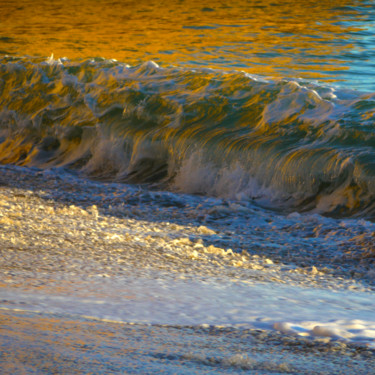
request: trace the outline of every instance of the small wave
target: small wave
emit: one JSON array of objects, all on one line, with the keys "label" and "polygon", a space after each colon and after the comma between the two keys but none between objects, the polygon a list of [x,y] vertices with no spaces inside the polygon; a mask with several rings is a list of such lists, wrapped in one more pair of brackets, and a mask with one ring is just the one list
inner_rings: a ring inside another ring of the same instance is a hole
[{"label": "small wave", "polygon": [[262,78],[236,71],[229,72],[203,68],[194,70],[178,67],[161,67],[151,61],[134,67],[117,61],[101,59],[81,61],[70,61],[66,58],[56,59],[52,55],[46,62],[35,59],[2,57],[0,63],[0,162],[44,168],[60,166],[77,169],[93,178],[140,183],[157,183],[177,191],[240,199],[250,199],[272,208],[290,211],[313,211],[333,215],[356,215],[373,216],[375,211],[375,135],[373,128],[375,113],[375,94],[335,88],[299,80]]}]

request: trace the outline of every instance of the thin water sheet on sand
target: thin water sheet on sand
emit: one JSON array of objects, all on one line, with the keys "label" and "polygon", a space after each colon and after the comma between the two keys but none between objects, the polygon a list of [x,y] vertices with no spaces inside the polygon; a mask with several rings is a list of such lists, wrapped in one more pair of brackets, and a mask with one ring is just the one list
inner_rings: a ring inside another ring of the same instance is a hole
[{"label": "thin water sheet on sand", "polygon": [[154,373],[177,374],[226,374],[247,372],[261,374],[372,374],[374,366],[374,358],[371,352],[360,348],[350,348],[341,342],[329,343],[322,341],[312,342],[308,339],[298,338],[264,330],[210,327],[168,326],[118,323],[62,314],[44,314],[15,311],[0,311],[1,324],[0,359],[3,374],[47,374],[51,373],[82,374],[94,373],[101,374],[131,373],[148,374]]}]

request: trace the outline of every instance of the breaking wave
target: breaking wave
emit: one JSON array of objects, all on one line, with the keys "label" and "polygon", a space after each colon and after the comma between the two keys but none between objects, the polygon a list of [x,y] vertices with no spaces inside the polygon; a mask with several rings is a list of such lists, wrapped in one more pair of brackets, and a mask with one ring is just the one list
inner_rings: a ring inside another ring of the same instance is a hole
[{"label": "breaking wave", "polygon": [[112,60],[98,59],[82,61],[56,60],[52,57],[47,60],[25,58],[3,57],[0,61],[0,162],[42,168],[62,167],[74,169],[91,178],[136,183],[149,183],[182,192],[212,195],[225,198],[251,200],[274,209],[312,211],[335,216],[352,215],[371,217],[375,216],[375,93],[366,93],[321,85],[296,79],[269,79],[237,71],[230,72],[203,68],[194,70],[180,67],[160,67],[151,61],[134,67]]}]

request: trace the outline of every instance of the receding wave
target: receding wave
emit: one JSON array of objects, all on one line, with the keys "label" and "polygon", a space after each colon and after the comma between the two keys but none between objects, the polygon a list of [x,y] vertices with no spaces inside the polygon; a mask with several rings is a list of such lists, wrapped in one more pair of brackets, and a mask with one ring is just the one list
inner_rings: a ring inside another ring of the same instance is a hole
[{"label": "receding wave", "polygon": [[250,199],[275,209],[292,210],[309,210],[332,215],[357,215],[374,217],[375,212],[375,94],[359,92],[325,86],[299,80],[267,79],[237,71],[227,72],[202,68],[194,70],[178,67],[162,68],[152,62],[132,67],[116,61],[100,59],[81,61],[28,59],[24,58],[4,57],[0,61],[0,162],[43,168],[61,167],[74,169],[89,177],[123,182],[160,184],[176,191],[211,195],[235,199]]}]

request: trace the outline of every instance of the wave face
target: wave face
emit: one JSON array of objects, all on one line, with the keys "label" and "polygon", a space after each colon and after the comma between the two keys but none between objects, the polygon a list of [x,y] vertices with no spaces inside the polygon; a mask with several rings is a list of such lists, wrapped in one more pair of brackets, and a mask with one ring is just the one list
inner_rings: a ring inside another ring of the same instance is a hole
[{"label": "wave face", "polygon": [[236,71],[231,72],[208,69],[161,68],[152,61],[132,67],[116,61],[100,59],[73,62],[51,58],[47,60],[5,57],[0,59],[0,162],[43,168],[61,167],[74,169],[91,178],[126,182],[159,184],[175,191],[211,195],[225,198],[252,200],[262,205],[288,211],[312,211],[335,216],[360,216],[373,217],[375,213],[375,135],[374,131],[375,105],[375,94],[335,88],[311,83],[300,80],[266,79]]}]

